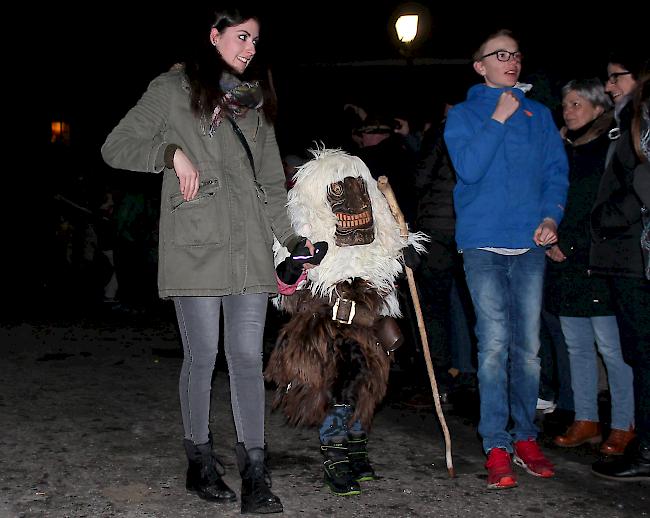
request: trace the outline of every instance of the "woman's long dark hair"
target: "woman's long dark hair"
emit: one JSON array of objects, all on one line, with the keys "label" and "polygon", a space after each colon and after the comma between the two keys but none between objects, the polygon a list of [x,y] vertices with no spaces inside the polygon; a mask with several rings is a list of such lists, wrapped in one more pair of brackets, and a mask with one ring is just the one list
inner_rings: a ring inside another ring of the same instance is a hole
[{"label": "woman's long dark hair", "polygon": [[[227,63],[220,59],[218,53],[210,42],[209,35],[209,28],[216,28],[220,33],[229,27],[238,25],[252,19],[260,23],[259,15],[254,11],[254,7],[240,1],[236,7],[227,7],[214,11],[214,20],[209,27],[202,27],[194,46],[192,56],[185,60],[185,73],[189,82],[190,90],[190,104],[192,112],[198,117],[210,119],[215,108],[220,105],[227,109],[222,103],[224,92],[220,85],[220,81],[223,73],[228,72],[237,75]],[[274,120],[276,103],[273,91],[267,87],[264,81],[260,81],[264,94],[264,103],[263,110],[268,119]],[[260,67],[248,68],[242,76],[244,80],[248,78]],[[252,62],[257,64],[257,58]]]}]

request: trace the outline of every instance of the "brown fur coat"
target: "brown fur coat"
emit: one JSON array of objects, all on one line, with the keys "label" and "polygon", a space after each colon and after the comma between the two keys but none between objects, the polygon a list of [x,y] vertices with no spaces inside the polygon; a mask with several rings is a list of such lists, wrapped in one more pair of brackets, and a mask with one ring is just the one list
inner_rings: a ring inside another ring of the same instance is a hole
[{"label": "brown fur coat", "polygon": [[265,373],[266,379],[277,384],[273,405],[274,410],[280,407],[291,424],[319,425],[325,417],[332,402],[349,403],[355,408],[352,420],[359,419],[366,428],[370,426],[376,405],[382,400],[386,392],[390,359],[377,340],[374,327],[382,304],[382,296],[365,281],[355,278],[352,283],[342,282],[337,285],[337,291],[342,298],[356,301],[356,314],[351,324],[340,323],[332,320],[332,306],[328,299],[314,296],[308,289],[300,290],[285,299],[284,309],[293,315],[291,319],[281,330],[276,347],[271,354]]}]

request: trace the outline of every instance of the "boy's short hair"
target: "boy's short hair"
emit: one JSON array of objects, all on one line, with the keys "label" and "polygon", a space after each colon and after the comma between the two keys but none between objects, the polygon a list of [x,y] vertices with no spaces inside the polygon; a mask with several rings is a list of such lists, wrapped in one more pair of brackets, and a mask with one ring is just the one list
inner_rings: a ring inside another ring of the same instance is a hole
[{"label": "boy's short hair", "polygon": [[508,37],[519,43],[518,39],[514,35],[512,31],[507,29],[501,29],[495,32],[494,32],[486,37],[472,56],[473,62],[480,61],[482,57],[485,53],[485,47],[488,42],[493,39],[504,36]]}]

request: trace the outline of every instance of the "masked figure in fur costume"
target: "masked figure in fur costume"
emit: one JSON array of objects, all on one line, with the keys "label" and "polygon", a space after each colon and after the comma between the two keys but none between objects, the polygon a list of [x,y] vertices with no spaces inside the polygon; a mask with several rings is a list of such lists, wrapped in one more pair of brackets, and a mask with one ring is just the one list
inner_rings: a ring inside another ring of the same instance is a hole
[{"label": "masked figure in fur costume", "polygon": [[[359,481],[375,479],[375,474],[368,460],[366,447],[368,430],[376,407],[386,393],[390,359],[386,351],[402,339],[393,317],[401,316],[394,281],[403,270],[402,249],[411,243],[417,251],[423,251],[424,234],[402,235],[385,199],[363,161],[340,150],[313,150],[314,159],[302,166],[294,176],[295,184],[289,193],[288,210],[294,229],[310,239],[317,249],[317,261],[305,256],[289,256],[287,250],[276,243],[276,262],[281,294],[275,304],[292,315],[291,320],[282,328],[265,373],[267,379],[277,384],[273,408],[281,408],[291,424],[320,425],[321,450],[324,456],[325,482],[336,494],[347,495],[360,493]],[[302,270],[301,262],[320,263],[316,268]]]}]

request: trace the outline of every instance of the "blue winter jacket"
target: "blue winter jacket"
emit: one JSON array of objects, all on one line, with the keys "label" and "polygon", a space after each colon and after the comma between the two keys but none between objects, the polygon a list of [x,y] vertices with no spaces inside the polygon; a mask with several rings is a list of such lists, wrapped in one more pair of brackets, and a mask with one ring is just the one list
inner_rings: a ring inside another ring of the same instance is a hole
[{"label": "blue winter jacket", "polygon": [[[460,249],[486,247],[527,248],[534,247],[533,233],[545,217],[552,218],[559,225],[562,217],[568,188],[568,164],[562,140],[548,108],[537,102],[527,99],[520,89],[499,89],[480,84],[469,89],[467,100],[455,106],[449,111],[444,136],[457,176],[454,198],[456,217],[456,241]],[[520,107],[503,125],[491,118],[503,90],[511,90],[520,102]]]}]

